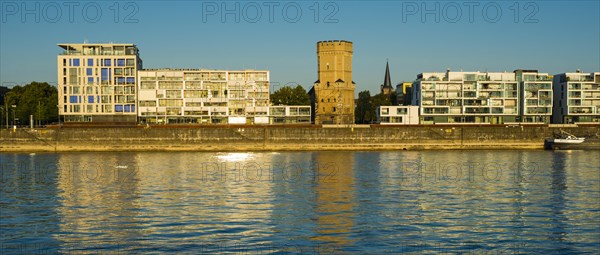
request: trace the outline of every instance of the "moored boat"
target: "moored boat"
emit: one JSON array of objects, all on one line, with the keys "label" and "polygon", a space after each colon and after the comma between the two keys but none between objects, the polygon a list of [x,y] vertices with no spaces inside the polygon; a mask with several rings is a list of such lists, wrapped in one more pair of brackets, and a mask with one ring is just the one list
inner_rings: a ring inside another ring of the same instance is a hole
[{"label": "moored boat", "polygon": [[[544,145],[545,149],[560,150],[600,150],[600,139],[594,138],[589,138],[577,137],[573,135],[567,133],[568,135],[555,138],[549,138],[545,140]],[[561,130],[564,134],[565,132]]]}]

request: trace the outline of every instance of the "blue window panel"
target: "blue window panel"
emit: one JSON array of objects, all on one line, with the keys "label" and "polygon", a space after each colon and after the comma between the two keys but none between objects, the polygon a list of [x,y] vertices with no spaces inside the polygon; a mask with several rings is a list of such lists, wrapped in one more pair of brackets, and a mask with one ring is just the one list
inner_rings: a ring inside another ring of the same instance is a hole
[{"label": "blue window panel", "polygon": [[135,105],[131,105],[131,112],[135,112]]},{"label": "blue window panel", "polygon": [[124,108],[124,112],[130,112],[130,105],[125,105]]},{"label": "blue window panel", "polygon": [[125,78],[123,77],[117,77],[117,82],[118,84],[122,84],[125,83]]},{"label": "blue window panel", "polygon": [[94,98],[95,100],[94,96],[88,96],[88,103],[94,103]]},{"label": "blue window panel", "polygon": [[117,66],[125,66],[125,59],[118,59],[117,62]]},{"label": "blue window panel", "polygon": [[80,59],[73,59],[73,66],[80,66]]},{"label": "blue window panel", "polygon": [[111,59],[104,59],[104,66],[111,66]]},{"label": "blue window panel", "polygon": [[88,77],[88,83],[90,84],[94,82],[94,78],[92,77]]},{"label": "blue window panel", "polygon": [[109,69],[107,68],[102,68],[101,71],[101,79],[102,81],[106,81],[110,79],[109,74]]},{"label": "blue window panel", "polygon": [[87,68],[86,71],[86,75],[89,76],[93,76],[93,69],[91,68]]},{"label": "blue window panel", "polygon": [[123,105],[115,105],[115,112],[123,112]]},{"label": "blue window panel", "polygon": [[76,96],[70,96],[69,101],[71,103],[78,103],[78,99],[77,101],[78,97]]},{"label": "blue window panel", "polygon": [[127,83],[130,84],[135,84],[135,78],[133,77],[127,77]]},{"label": "blue window panel", "polygon": [[94,62],[93,59],[89,58],[88,61],[88,66],[94,66]]}]

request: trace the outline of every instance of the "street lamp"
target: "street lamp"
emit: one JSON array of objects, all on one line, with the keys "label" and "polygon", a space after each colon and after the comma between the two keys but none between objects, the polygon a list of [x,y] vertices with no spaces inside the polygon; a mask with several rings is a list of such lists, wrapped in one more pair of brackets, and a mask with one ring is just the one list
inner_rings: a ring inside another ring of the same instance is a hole
[{"label": "street lamp", "polygon": [[[4,115],[5,109],[5,107],[1,106],[0,107],[0,112],[3,116]],[[1,122],[5,119],[3,118],[4,117],[0,118],[0,128],[1,128],[3,123]]]},{"label": "street lamp", "polygon": [[16,125],[15,121],[16,115],[15,117],[16,113],[16,109],[17,105],[11,105],[13,112],[13,128],[16,129],[15,123]]}]

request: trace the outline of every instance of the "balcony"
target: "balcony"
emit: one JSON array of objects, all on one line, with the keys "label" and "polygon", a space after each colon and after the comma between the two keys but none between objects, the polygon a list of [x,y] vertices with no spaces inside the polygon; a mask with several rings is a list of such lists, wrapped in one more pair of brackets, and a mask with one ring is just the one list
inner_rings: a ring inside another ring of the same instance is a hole
[{"label": "balcony", "polygon": [[465,114],[489,114],[490,112],[490,108],[488,107],[474,108],[476,107],[465,107]]},{"label": "balcony", "polygon": [[569,107],[569,114],[593,114],[592,107]]}]

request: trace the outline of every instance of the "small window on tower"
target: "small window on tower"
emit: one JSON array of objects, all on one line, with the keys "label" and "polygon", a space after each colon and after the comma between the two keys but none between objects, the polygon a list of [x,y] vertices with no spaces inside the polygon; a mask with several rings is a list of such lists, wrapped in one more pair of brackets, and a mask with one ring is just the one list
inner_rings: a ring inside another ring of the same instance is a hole
[{"label": "small window on tower", "polygon": [[332,110],[334,112],[336,112],[336,107],[333,107]]}]

